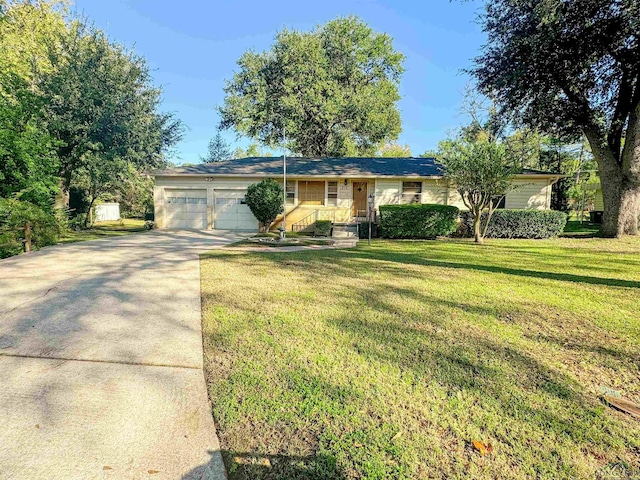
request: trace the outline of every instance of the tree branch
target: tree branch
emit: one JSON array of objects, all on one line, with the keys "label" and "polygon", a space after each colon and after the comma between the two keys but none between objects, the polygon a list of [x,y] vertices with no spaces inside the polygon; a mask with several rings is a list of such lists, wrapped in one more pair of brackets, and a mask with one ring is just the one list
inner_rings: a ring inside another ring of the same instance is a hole
[{"label": "tree branch", "polygon": [[632,74],[627,70],[624,69],[619,89],[617,103],[607,137],[607,142],[612,152],[617,159],[620,158],[622,138],[623,131],[626,123],[627,118],[632,108],[632,99],[634,95],[634,86],[637,94],[637,84]]}]

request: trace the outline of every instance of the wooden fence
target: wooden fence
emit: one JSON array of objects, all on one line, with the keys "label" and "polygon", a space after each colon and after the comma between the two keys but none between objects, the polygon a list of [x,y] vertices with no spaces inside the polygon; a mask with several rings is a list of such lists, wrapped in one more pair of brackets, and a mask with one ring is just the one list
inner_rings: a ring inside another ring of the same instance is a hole
[{"label": "wooden fence", "polygon": [[[21,231],[25,232],[21,241],[24,245],[24,252],[28,254],[31,250],[32,244],[32,233],[31,226],[30,222],[26,222],[25,225],[13,230]],[[12,244],[0,244],[0,247],[6,246],[10,246]]]}]

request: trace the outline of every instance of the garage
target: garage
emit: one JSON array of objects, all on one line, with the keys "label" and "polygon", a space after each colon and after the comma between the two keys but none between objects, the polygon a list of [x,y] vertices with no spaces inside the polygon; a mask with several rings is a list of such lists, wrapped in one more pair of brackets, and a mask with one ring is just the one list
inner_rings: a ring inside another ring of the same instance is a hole
[{"label": "garage", "polygon": [[220,190],[216,189],[214,192],[215,203],[214,208],[214,228],[224,230],[254,231],[258,230],[258,222],[245,202],[246,190]]},{"label": "garage", "polygon": [[166,228],[185,229],[207,229],[207,193],[206,189],[187,189],[183,190],[173,189],[165,189],[165,222]]}]

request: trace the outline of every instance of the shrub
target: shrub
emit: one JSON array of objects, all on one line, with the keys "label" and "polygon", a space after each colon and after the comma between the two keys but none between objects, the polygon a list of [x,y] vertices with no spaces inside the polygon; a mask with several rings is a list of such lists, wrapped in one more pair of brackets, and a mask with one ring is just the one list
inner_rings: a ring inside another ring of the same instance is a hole
[{"label": "shrub", "polygon": [[328,220],[317,220],[314,224],[314,236],[330,236],[332,227],[332,222]]},{"label": "shrub", "polygon": [[150,230],[154,229],[155,225],[154,221],[148,220],[147,219],[144,223],[144,226],[146,230]]},{"label": "shrub", "polygon": [[[369,221],[365,221],[360,223],[358,233],[360,239],[368,239],[369,231]],[[378,225],[372,221],[371,226],[371,232],[372,238],[377,238],[379,234],[378,229]]]},{"label": "shrub", "polygon": [[0,246],[0,259],[21,253],[23,249],[24,232],[22,229],[28,221],[31,225],[31,245],[34,250],[49,245],[56,243],[66,227],[63,216],[48,212],[34,204],[16,199],[0,199]]},{"label": "shrub", "polygon": [[381,235],[386,238],[429,239],[450,234],[456,230],[459,211],[457,207],[437,204],[409,204],[405,205],[380,205],[380,223]]},{"label": "shrub", "polygon": [[282,186],[273,179],[265,179],[258,183],[250,185],[245,196],[246,203],[255,217],[262,225],[263,231],[267,232],[275,219],[284,209],[283,197],[284,193]]},{"label": "shrub", "polygon": [[68,222],[68,228],[73,231],[80,231],[86,229],[86,225],[87,215],[86,213],[81,213],[74,216]]},{"label": "shrub", "polygon": [[[537,239],[554,237],[563,231],[567,221],[567,215],[559,211],[525,210],[511,210],[501,209],[494,211],[490,221],[486,236],[490,238],[514,238]],[[462,212],[458,235],[468,237],[473,236],[473,215],[469,212]],[[483,213],[483,222],[487,214]]]}]

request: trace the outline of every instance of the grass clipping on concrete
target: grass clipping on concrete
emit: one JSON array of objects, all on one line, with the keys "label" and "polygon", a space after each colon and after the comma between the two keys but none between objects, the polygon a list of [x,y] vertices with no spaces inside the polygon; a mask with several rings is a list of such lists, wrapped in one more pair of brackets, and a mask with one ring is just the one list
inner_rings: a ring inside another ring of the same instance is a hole
[{"label": "grass clipping on concrete", "polygon": [[[468,479],[594,479],[596,470],[614,461],[640,466],[640,421],[606,406],[598,397],[602,387],[614,389],[632,401],[640,402],[640,238],[616,239],[560,239],[537,241],[490,240],[482,247],[463,241],[398,242],[382,241],[355,249],[289,253],[247,253],[219,251],[202,258],[203,329],[208,387],[226,464],[232,479],[292,478],[321,479],[453,478]],[[493,447],[482,455],[474,441]]]}]

